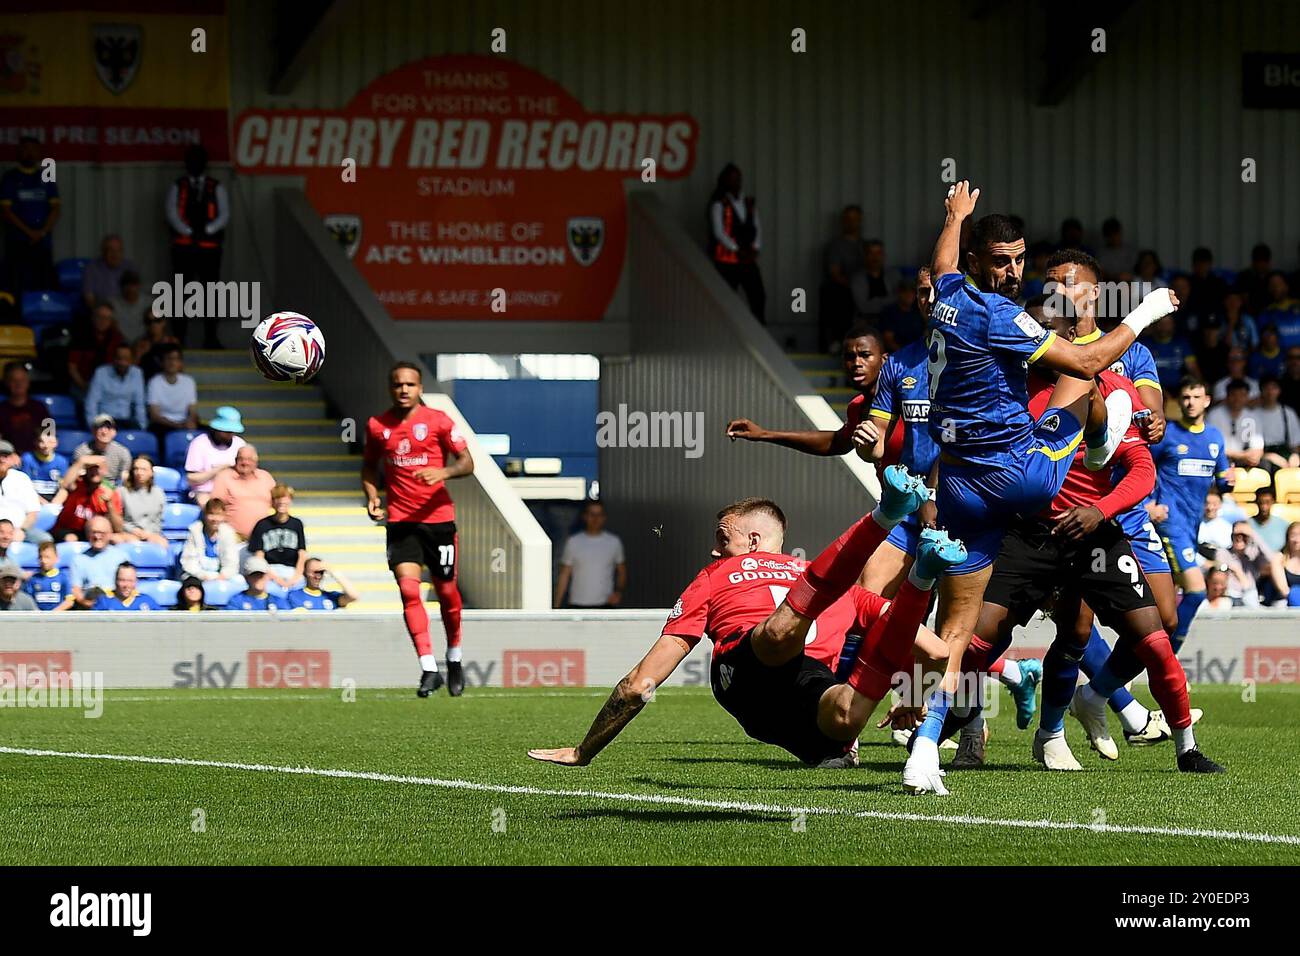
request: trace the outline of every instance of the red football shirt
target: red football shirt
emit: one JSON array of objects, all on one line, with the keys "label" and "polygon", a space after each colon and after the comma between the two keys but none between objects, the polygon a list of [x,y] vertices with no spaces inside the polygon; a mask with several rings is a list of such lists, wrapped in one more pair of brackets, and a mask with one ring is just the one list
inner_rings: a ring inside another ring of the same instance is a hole
[{"label": "red football shirt", "polygon": [[[1054,517],[1076,506],[1099,506],[1107,519],[1141,501],[1154,488],[1155,466],[1137,425],[1131,425],[1109,465],[1097,471],[1088,470],[1082,461],[1086,450],[1082,441],[1059,493],[1041,514],[1046,517]],[[1136,411],[1144,407],[1138,392],[1128,379],[1109,371],[1103,371],[1098,377],[1098,384],[1103,398],[1118,390],[1128,392]],[[1032,374],[1029,381],[1029,411],[1036,419],[1046,412],[1054,384]],[[1116,467],[1126,471],[1118,486],[1112,479]]]},{"label": "red football shirt", "polygon": [[[859,394],[850,401],[845,414],[845,423],[838,432],[845,439],[850,439],[854,431],[869,412],[872,396]],[[882,473],[884,468],[899,462],[904,444],[904,439],[906,424],[900,417],[893,432],[886,437],[886,444],[883,458],[876,466],[877,472]],[[882,427],[888,423],[878,423]]]},{"label": "red football shirt", "polygon": [[[809,562],[784,554],[758,552],[717,560],[700,571],[675,604],[661,633],[684,638],[693,645],[707,635],[714,643],[714,657],[734,646],[749,630],[769,616],[778,607]],[[861,631],[864,635],[889,607],[889,601],[856,585],[816,619],[806,639],[804,653],[834,669],[848,633]]]},{"label": "red football shirt", "polygon": [[404,421],[391,409],[368,420],[364,459],[369,464],[383,463],[388,492],[387,506],[389,522],[441,523],[454,521],[454,505],[443,481],[430,486],[414,475],[423,468],[442,468],[452,453],[458,455],[467,448],[466,441],[446,413],[424,406],[418,406]]}]

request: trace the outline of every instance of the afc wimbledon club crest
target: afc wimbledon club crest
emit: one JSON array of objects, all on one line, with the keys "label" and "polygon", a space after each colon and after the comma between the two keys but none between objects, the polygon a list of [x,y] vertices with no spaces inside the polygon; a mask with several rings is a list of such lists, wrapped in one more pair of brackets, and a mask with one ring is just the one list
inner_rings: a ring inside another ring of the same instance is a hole
[{"label": "afc wimbledon club crest", "polygon": [[573,217],[568,220],[567,232],[569,249],[578,263],[583,266],[589,266],[597,259],[603,247],[605,231],[604,220],[598,217]]},{"label": "afc wimbledon club crest", "polygon": [[131,24],[96,24],[93,29],[93,49],[95,68],[100,80],[111,93],[120,94],[128,88],[137,74],[141,58],[142,31],[140,26]]},{"label": "afc wimbledon club crest", "polygon": [[325,216],[323,221],[326,227],[336,240],[342,247],[349,258],[353,258],[359,246],[361,231],[361,218],[357,215],[334,214]]}]

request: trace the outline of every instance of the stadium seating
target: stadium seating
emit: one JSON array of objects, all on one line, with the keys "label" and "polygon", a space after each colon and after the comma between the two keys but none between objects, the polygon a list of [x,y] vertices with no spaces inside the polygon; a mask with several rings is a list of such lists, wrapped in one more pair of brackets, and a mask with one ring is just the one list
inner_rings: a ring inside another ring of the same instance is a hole
[{"label": "stadium seating", "polygon": [[12,560],[25,570],[32,571],[39,569],[39,558],[37,545],[27,541],[12,543],[7,552],[8,559]]},{"label": "stadium seating", "polygon": [[120,545],[127,555],[126,559],[136,566],[139,580],[155,580],[166,578],[170,573],[174,563],[169,549],[155,543],[143,541]]},{"label": "stadium seating", "polygon": [[159,448],[157,438],[150,431],[126,429],[118,432],[116,440],[130,451],[133,458],[137,455],[144,454],[149,456],[151,460],[158,462]]},{"label": "stadium seating", "polygon": [[1282,504],[1289,504],[1300,503],[1300,468],[1290,468],[1280,470],[1275,474],[1274,479],[1277,501]]},{"label": "stadium seating", "polygon": [[79,293],[81,289],[84,271],[90,260],[86,258],[66,258],[56,263],[56,269],[59,285],[62,291],[73,293]]},{"label": "stadium seating", "polygon": [[180,582],[173,580],[149,580],[140,582],[137,588],[140,592],[147,595],[155,600],[161,608],[167,609],[175,605],[180,586]]},{"label": "stadium seating", "polygon": [[1273,509],[1273,515],[1289,524],[1293,522],[1300,521],[1300,504],[1276,504]]},{"label": "stadium seating", "polygon": [[25,326],[5,325],[0,325],[0,363],[15,359],[32,359],[37,356],[35,335],[31,329]]},{"label": "stadium seating", "polygon": [[204,599],[206,603],[214,607],[224,608],[233,596],[246,589],[247,585],[242,576],[238,576],[227,581],[213,580],[204,582]]},{"label": "stadium seating", "polygon": [[162,464],[183,471],[190,442],[203,431],[196,429],[170,432],[166,437]]},{"label": "stadium seating", "polygon": [[180,502],[188,495],[188,484],[184,474],[176,469],[161,465],[154,468],[154,482],[164,492],[166,499],[170,504]]},{"label": "stadium seating", "polygon": [[40,510],[37,518],[34,524],[35,529],[40,531],[49,532],[54,526],[62,509],[61,505],[45,505]]},{"label": "stadium seating", "polygon": [[22,297],[22,317],[24,324],[31,328],[41,328],[58,325],[67,325],[71,323],[77,298],[76,293],[43,291],[44,292],[25,292]]},{"label": "stadium seating", "polygon": [[171,540],[184,540],[188,533],[188,529],[195,521],[199,520],[201,510],[197,505],[177,502],[167,504],[164,508],[162,516],[164,536]]},{"label": "stadium seating", "polygon": [[1248,469],[1239,468],[1237,471],[1236,482],[1231,495],[1240,503],[1246,503],[1253,502],[1258,489],[1269,486],[1272,482],[1272,478],[1266,470],[1257,467]]},{"label": "stadium seating", "polygon": [[61,428],[65,427],[76,428],[82,423],[75,400],[65,395],[33,394],[31,399],[45,405],[49,415],[55,422],[56,427]]},{"label": "stadium seating", "polygon": [[90,432],[71,429],[58,429],[57,434],[57,451],[71,458],[76,447],[85,442],[89,442],[93,436]]},{"label": "stadium seating", "polygon": [[74,558],[89,548],[89,543],[84,541],[75,541],[73,542],[61,542],[57,544],[57,550],[59,558],[59,567],[70,568]]}]

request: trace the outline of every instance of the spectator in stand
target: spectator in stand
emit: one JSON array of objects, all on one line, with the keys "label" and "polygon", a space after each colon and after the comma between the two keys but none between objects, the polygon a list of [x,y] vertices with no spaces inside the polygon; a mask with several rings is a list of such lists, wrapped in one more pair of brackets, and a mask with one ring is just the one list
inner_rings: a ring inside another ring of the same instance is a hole
[{"label": "spectator in stand", "polygon": [[[1227,374],[1230,349],[1223,335],[1223,328],[1218,316],[1211,315],[1201,320],[1195,336],[1196,343],[1195,350],[1197,365],[1201,375],[1206,382],[1214,382]],[[1241,367],[1244,369],[1244,359]]]},{"label": "spectator in stand", "polygon": [[[599,608],[618,607],[627,584],[627,567],[622,541],[604,528],[607,518],[604,504],[590,500],[583,509],[584,530],[569,537],[564,546],[555,591],[554,607]],[[568,602],[563,601],[567,590]]]},{"label": "spectator in stand", "polygon": [[124,481],[131,464],[131,453],[125,446],[115,440],[117,435],[116,420],[110,414],[100,413],[90,423],[93,430],[91,439],[78,445],[73,451],[73,462],[87,455],[101,456],[104,460],[102,472],[104,480],[116,485]]},{"label": "spectator in stand", "polygon": [[69,572],[59,567],[57,547],[51,540],[39,544],[38,555],[40,570],[27,579],[24,589],[34,600],[40,610],[61,612],[71,610],[75,603],[75,597],[72,578]]},{"label": "spectator in stand", "polygon": [[1223,497],[1216,491],[1212,490],[1207,494],[1203,508],[1203,516],[1198,529],[1197,540],[1201,553],[1213,559],[1218,552],[1228,550],[1231,546],[1232,522],[1222,515]]},{"label": "spectator in stand", "polygon": [[1300,412],[1300,345],[1286,350],[1283,374],[1280,376],[1281,390],[1281,400],[1284,405]]},{"label": "spectator in stand", "polygon": [[1091,255],[1093,250],[1084,243],[1084,229],[1081,221],[1073,216],[1062,221],[1060,229],[1060,239],[1057,250],[1070,249],[1083,251]]},{"label": "spectator in stand", "polygon": [[1277,328],[1280,345],[1284,350],[1300,345],[1300,302],[1291,297],[1286,279],[1281,272],[1273,272],[1268,279],[1269,303],[1259,315],[1258,320],[1261,325],[1273,325]]},{"label": "spectator in stand", "polygon": [[128,343],[133,343],[145,333],[145,317],[150,314],[151,301],[144,297],[140,276],[136,272],[128,271],[123,273],[120,285],[120,292],[109,301],[120,330]]},{"label": "spectator in stand", "polygon": [[31,479],[18,468],[20,461],[12,444],[5,440],[0,440],[0,517],[8,518],[14,525],[16,541],[26,540],[36,543],[50,539],[50,535],[34,527],[43,502],[34,489]]},{"label": "spectator in stand", "polygon": [[1287,528],[1284,547],[1277,560],[1283,576],[1283,581],[1287,586],[1287,606],[1292,607],[1300,607],[1300,521],[1292,522]]},{"label": "spectator in stand", "polygon": [[917,301],[917,281],[912,279],[903,279],[898,282],[896,301],[885,308],[882,312],[880,318],[885,350],[891,353],[915,341],[921,337],[924,325],[924,319]]},{"label": "spectator in stand", "polygon": [[1220,312],[1224,298],[1228,291],[1227,283],[1219,276],[1213,272],[1213,254],[1208,247],[1198,247],[1192,253],[1192,270],[1189,280],[1189,299],[1184,302],[1185,310],[1201,319]]},{"label": "spectator in stand", "polygon": [[181,583],[174,609],[178,611],[193,612],[212,610],[218,609],[205,603],[205,597],[202,580],[193,576],[186,576]]},{"label": "spectator in stand", "polygon": [[1213,402],[1222,402],[1226,397],[1227,386],[1232,381],[1238,380],[1246,382],[1248,389],[1248,400],[1253,401],[1259,396],[1259,382],[1247,374],[1248,358],[1247,353],[1238,348],[1234,348],[1227,354],[1226,369],[1226,375],[1215,381],[1212,391]]},{"label": "spectator in stand", "polygon": [[[220,269],[225,231],[229,220],[230,206],[224,185],[207,175],[208,155],[203,145],[193,144],[186,149],[184,160],[187,173],[172,184],[166,197],[165,214],[172,236],[172,270],[184,276],[184,281],[215,282],[220,281]],[[218,318],[206,318],[203,348],[218,349],[222,346],[217,336]],[[176,334],[183,344],[186,338],[189,319],[178,316],[175,323]]]},{"label": "spectator in stand", "polygon": [[865,248],[861,233],[862,211],[856,204],[844,208],[841,214],[839,235],[827,243],[824,253],[824,275],[820,292],[819,332],[821,351],[837,347],[856,313],[854,283],[861,284],[859,278],[865,267]]},{"label": "spectator in stand", "polygon": [[1268,324],[1260,330],[1260,346],[1249,355],[1247,369],[1249,376],[1257,380],[1268,374],[1279,378],[1283,375],[1285,367],[1284,353],[1280,346],[1276,327]]},{"label": "spectator in stand", "polygon": [[9,550],[15,544],[16,530],[13,521],[9,518],[0,518],[0,561],[12,559]]},{"label": "spectator in stand", "polygon": [[85,400],[85,420],[89,426],[102,415],[107,415],[133,429],[145,428],[148,420],[145,404],[144,379],[140,369],[132,364],[132,348],[124,340],[115,347],[111,364],[103,365],[96,369],[92,376]]},{"label": "spectator in stand", "polygon": [[1285,546],[1287,526],[1287,521],[1273,515],[1273,507],[1277,501],[1273,487],[1263,487],[1256,491],[1255,501],[1257,508],[1257,514],[1249,519],[1256,536],[1274,552],[1281,552]]},{"label": "spectator in stand", "polygon": [[220,498],[210,498],[203,507],[201,518],[191,525],[180,558],[180,567],[185,574],[203,580],[229,580],[238,575],[240,545],[234,530],[226,523],[226,506]]},{"label": "spectator in stand", "polygon": [[304,580],[304,567],[307,556],[307,545],[303,522],[290,514],[295,490],[281,482],[271,489],[271,500],[274,513],[261,519],[254,526],[247,542],[247,552],[268,561],[270,578],[285,589],[294,589]]},{"label": "spectator in stand", "polygon": [[1235,598],[1240,598],[1245,606],[1270,605],[1286,598],[1285,578],[1279,573],[1275,573],[1277,568],[1276,553],[1259,539],[1248,521],[1237,521],[1233,526],[1231,546],[1222,559],[1229,569],[1228,594]]},{"label": "spectator in stand", "polygon": [[231,598],[226,606],[226,610],[237,611],[245,611],[290,610],[289,600],[271,596],[266,589],[270,567],[264,559],[249,555],[243,563],[243,575],[248,588]]},{"label": "spectator in stand", "polygon": [[69,458],[57,451],[57,437],[55,431],[42,431],[38,437],[36,451],[24,453],[21,457],[20,470],[31,478],[34,490],[41,499],[48,503],[58,493],[59,483],[70,467]]},{"label": "spectator in stand", "polygon": [[1258,422],[1252,410],[1248,408],[1249,389],[1245,381],[1235,380],[1227,384],[1224,402],[1213,407],[1206,416],[1206,423],[1218,429],[1224,435],[1227,457],[1233,466],[1249,468],[1258,466],[1263,459],[1264,441]]},{"label": "spectator in stand", "polygon": [[1229,610],[1238,605],[1228,594],[1229,573],[1226,564],[1211,568],[1206,576],[1206,594],[1204,606],[1211,610]]},{"label": "spectator in stand", "polygon": [[710,200],[711,254],[715,267],[732,290],[743,288],[752,314],[761,324],[766,324],[765,311],[766,294],[757,261],[761,245],[761,228],[753,196],[742,197],[743,178],[740,169],[729,162],[719,174],[715,188]]},{"label": "spectator in stand", "polygon": [[1169,315],[1157,321],[1143,339],[1154,359],[1162,390],[1168,395],[1177,394],[1178,385],[1185,376],[1200,377],[1194,354],[1186,339],[1176,332],[1174,317]]},{"label": "spectator in stand", "polygon": [[58,186],[53,180],[46,182],[41,165],[41,147],[39,141],[29,135],[19,139],[16,168],[7,170],[0,180],[0,219],[4,221],[6,275],[4,287],[18,299],[23,292],[55,288],[57,284],[52,255],[52,232],[60,218],[61,208]]},{"label": "spectator in stand", "polygon": [[239,411],[230,405],[216,408],[214,419],[208,423],[205,433],[194,438],[188,448],[185,466],[188,482],[197,503],[203,505],[211,494],[215,477],[224,469],[234,465],[237,452],[246,444],[241,435],[245,431]]},{"label": "spectator in stand", "polygon": [[3,380],[7,397],[0,405],[0,437],[12,443],[20,455],[32,451],[35,447],[41,425],[47,413],[46,406],[30,399],[30,374],[24,362],[14,360],[5,364]]},{"label": "spectator in stand", "polygon": [[121,293],[122,277],[126,272],[139,273],[133,262],[125,258],[123,241],[119,235],[110,234],[101,241],[101,256],[87,263],[83,274],[82,295],[86,309],[93,309],[100,303],[106,304]]},{"label": "spectator in stand", "polygon": [[38,606],[31,596],[23,591],[24,577],[22,570],[18,564],[8,560],[0,562],[0,611],[39,611]]},{"label": "spectator in stand", "polygon": [[1168,285],[1161,276],[1163,269],[1160,259],[1154,250],[1144,249],[1139,252],[1133,267],[1135,287],[1134,293],[1131,297],[1131,302],[1135,304],[1139,302],[1150,292],[1156,289],[1164,288]]},{"label": "spectator in stand", "polygon": [[163,356],[167,349],[180,344],[178,339],[172,333],[168,319],[158,316],[150,312],[145,319],[145,334],[133,344],[133,355],[147,382],[160,373],[163,367]]},{"label": "spectator in stand", "polygon": [[100,595],[112,590],[115,585],[116,568],[128,558],[125,550],[111,543],[112,526],[108,519],[102,516],[96,516],[87,521],[87,538],[91,547],[74,557],[71,569],[72,583],[77,606],[86,609],[91,608]]},{"label": "spectator in stand", "polygon": [[227,521],[242,538],[246,540],[257,523],[267,516],[272,509],[272,491],[276,486],[276,481],[270,473],[258,467],[259,459],[256,448],[249,443],[237,450],[234,466],[219,472],[215,479],[211,493],[212,497],[223,500],[227,508]]},{"label": "spectator in stand", "polygon": [[1102,227],[1103,247],[1098,251],[1097,259],[1102,268],[1102,278],[1111,281],[1128,281],[1132,275],[1132,268],[1136,254],[1135,247],[1124,242],[1122,225],[1116,217],[1110,217],[1103,222]]},{"label": "spectator in stand", "polygon": [[115,543],[133,543],[137,541],[149,541],[167,548],[168,542],[162,533],[162,515],[166,504],[165,493],[154,483],[154,465],[150,456],[141,454],[135,457],[123,486],[119,491],[123,507],[123,532],[114,536]]},{"label": "spectator in stand", "polygon": [[198,428],[197,387],[194,379],[183,372],[183,356],[179,346],[166,346],[163,351],[162,372],[148,381],[146,401],[151,430],[157,437],[162,448],[165,444],[166,436],[172,431]]},{"label": "spectator in stand", "polygon": [[117,326],[111,307],[106,301],[92,307],[89,324],[78,324],[72,334],[68,352],[67,371],[70,383],[70,392],[79,400],[84,399],[95,371],[99,367],[112,361],[117,349],[125,340]]},{"label": "spectator in stand", "polygon": [[99,596],[94,605],[92,610],[103,611],[155,611],[161,609],[152,597],[137,591],[137,570],[130,562],[123,561],[116,569],[113,590]]},{"label": "spectator in stand", "polygon": [[[350,583],[339,572],[329,569],[320,558],[309,557],[304,567],[305,587],[289,592],[288,598],[292,610],[325,611],[346,607],[358,600],[359,596]],[[324,586],[326,576],[332,576],[342,590],[327,590]]]},{"label": "spectator in stand", "polygon": [[1273,272],[1271,248],[1265,244],[1257,244],[1251,250],[1251,268],[1240,271],[1236,277],[1235,288],[1244,298],[1246,308],[1253,314],[1258,314],[1266,308],[1270,300],[1268,289],[1269,276]]},{"label": "spectator in stand", "polygon": [[865,244],[865,267],[860,277],[861,287],[854,290],[859,314],[876,318],[894,299],[897,287],[901,277],[897,269],[885,266],[885,251],[883,242],[878,239],[868,239]]},{"label": "spectator in stand", "polygon": [[1252,316],[1243,311],[1244,299],[1243,295],[1235,291],[1231,291],[1225,296],[1221,310],[1224,327],[1224,336],[1230,346],[1243,349],[1248,353],[1259,346],[1259,334],[1256,322]]},{"label": "spectator in stand", "polygon": [[106,483],[103,475],[105,459],[102,455],[85,455],[75,460],[60,484],[60,489],[50,503],[63,506],[51,534],[56,540],[76,541],[85,536],[89,539],[90,521],[101,516],[110,527],[110,535],[120,535],[123,530],[123,506],[119,492]]},{"label": "spectator in stand", "polygon": [[1039,240],[1028,246],[1027,264],[1023,279],[1022,297],[1026,299],[1032,298],[1042,293],[1046,278],[1046,263],[1055,250],[1051,243]]},{"label": "spectator in stand", "polygon": [[1263,466],[1271,472],[1284,468],[1300,467],[1300,416],[1292,409],[1280,404],[1281,385],[1279,380],[1271,376],[1261,380],[1259,400],[1252,412],[1262,436],[1264,445]]}]

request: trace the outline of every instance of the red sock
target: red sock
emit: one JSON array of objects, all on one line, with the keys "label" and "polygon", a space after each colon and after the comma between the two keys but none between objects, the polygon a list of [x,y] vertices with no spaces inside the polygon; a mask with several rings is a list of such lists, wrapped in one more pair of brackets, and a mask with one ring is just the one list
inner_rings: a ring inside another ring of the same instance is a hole
[{"label": "red sock", "polygon": [[434,581],[434,588],[438,598],[440,611],[446,635],[448,649],[459,647],[461,643],[461,621],[462,599],[455,581]]},{"label": "red sock", "polygon": [[999,676],[1003,673],[1005,665],[1005,658],[999,658],[999,659],[985,668],[986,672],[995,676]]},{"label": "red sock", "polygon": [[988,656],[993,646],[976,635],[972,635],[971,640],[963,656],[962,667],[963,673],[978,673],[986,671],[995,674],[1000,674],[1003,668],[1003,662],[1001,658],[992,664],[988,664]]},{"label": "red sock", "polygon": [[1182,729],[1191,726],[1191,720],[1186,675],[1174,652],[1167,634],[1163,631],[1158,631],[1141,639],[1133,648],[1134,653],[1146,668],[1151,694],[1160,705],[1171,728]]},{"label": "red sock", "polygon": [[869,557],[890,532],[878,524],[872,514],[867,514],[847,530],[812,562],[787,595],[786,600],[796,612],[811,619],[815,619],[843,595],[858,579]]},{"label": "red sock", "polygon": [[916,588],[909,580],[904,580],[893,602],[880,622],[872,628],[859,648],[854,666],[846,682],[864,696],[877,701],[883,699],[891,687],[894,674],[909,667],[918,629],[924,620],[929,606],[930,591]]},{"label": "red sock", "polygon": [[418,655],[422,656],[432,654],[432,648],[429,630],[429,619],[420,597],[420,579],[416,577],[400,577],[397,581],[404,608],[404,621]]}]

